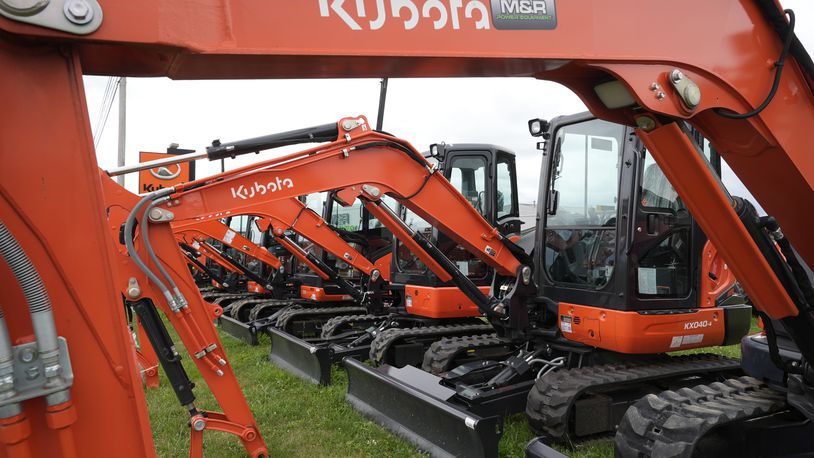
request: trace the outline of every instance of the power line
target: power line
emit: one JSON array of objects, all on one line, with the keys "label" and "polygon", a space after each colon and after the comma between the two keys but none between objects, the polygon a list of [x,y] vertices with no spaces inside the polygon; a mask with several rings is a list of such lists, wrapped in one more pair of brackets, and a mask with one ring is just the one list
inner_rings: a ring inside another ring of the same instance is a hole
[{"label": "power line", "polygon": [[121,78],[110,77],[106,86],[99,114],[99,118],[97,120],[94,138],[94,146],[97,147],[103,133],[118,90]]},{"label": "power line", "polygon": [[97,118],[96,122],[94,126],[94,137],[98,136],[102,120],[104,116],[104,112],[112,85],[113,78],[109,77],[107,80],[105,90],[104,90],[100,108],[97,114]]}]

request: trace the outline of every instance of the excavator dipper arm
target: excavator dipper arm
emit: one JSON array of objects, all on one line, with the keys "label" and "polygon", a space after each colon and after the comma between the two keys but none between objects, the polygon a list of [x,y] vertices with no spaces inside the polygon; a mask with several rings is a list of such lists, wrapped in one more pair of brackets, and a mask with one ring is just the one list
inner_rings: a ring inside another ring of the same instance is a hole
[{"label": "excavator dipper arm", "polygon": [[278,270],[282,265],[281,261],[267,250],[259,246],[244,236],[238,233],[219,221],[215,220],[207,220],[203,221],[188,222],[181,224],[173,225],[173,230],[176,234],[181,233],[192,236],[196,240],[200,242],[210,238],[221,242]]},{"label": "excavator dipper arm", "polygon": [[[233,211],[226,211],[215,215],[233,216],[241,214],[260,216],[262,220],[261,230],[265,231],[271,226],[271,235],[281,242],[281,245],[315,271],[324,279],[333,281],[348,294],[360,301],[363,297],[359,290],[338,275],[333,269],[306,253],[284,235],[287,230],[293,230],[327,251],[370,277],[376,269],[372,263],[353,247],[344,240],[318,215],[295,198],[254,202]],[[280,267],[279,260],[244,237],[236,239],[233,231],[223,233],[225,226],[208,214],[191,220],[185,220],[172,225],[174,231],[186,233],[192,230],[202,233],[204,229],[211,228],[205,234],[219,234],[216,239],[230,239],[229,245],[248,254],[265,252],[268,257],[273,257],[277,262],[276,268]],[[246,269],[241,269],[248,276],[261,283],[266,283]]]},{"label": "excavator dipper arm", "polygon": [[206,257],[225,269],[230,272],[238,274],[242,273],[241,269],[240,269],[231,262],[222,256],[221,252],[205,242],[193,242],[192,247],[200,251],[202,255]]},{"label": "excavator dipper arm", "polygon": [[250,280],[262,285],[269,290],[271,286],[267,281],[244,265],[237,259],[228,254],[224,251],[219,250],[206,241],[203,242],[200,242],[200,248],[208,255],[212,255],[215,257],[219,258],[232,265],[234,269],[236,269],[238,274],[244,276]]},{"label": "excavator dipper arm", "polygon": [[209,276],[210,279],[225,287],[229,286],[225,279],[210,269],[202,262],[198,258],[204,255],[191,246],[183,242],[179,242],[182,252],[185,257],[185,261],[192,267]]}]

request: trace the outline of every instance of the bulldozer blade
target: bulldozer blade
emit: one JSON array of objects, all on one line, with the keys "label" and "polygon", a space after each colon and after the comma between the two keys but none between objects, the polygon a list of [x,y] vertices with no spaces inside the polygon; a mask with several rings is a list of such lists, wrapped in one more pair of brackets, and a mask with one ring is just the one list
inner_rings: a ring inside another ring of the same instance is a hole
[{"label": "bulldozer blade", "polygon": [[223,315],[217,318],[217,324],[220,329],[232,336],[252,346],[258,345],[257,329],[253,323],[244,323],[225,315]]},{"label": "bulldozer blade", "polygon": [[323,385],[329,385],[331,381],[331,367],[332,363],[331,350],[325,345],[314,345],[276,328],[272,327],[268,329],[272,342],[271,352],[269,358],[270,362],[283,369],[311,383]]},{"label": "bulldozer blade", "polygon": [[397,368],[385,365],[377,368],[371,367],[353,358],[345,358],[343,362],[348,374],[348,391],[345,398],[353,408],[371,420],[407,440],[434,457],[464,456],[469,457],[498,457],[498,444],[503,433],[503,419],[499,416],[480,417],[448,401],[455,391],[438,384],[439,378],[412,366]]},{"label": "bulldozer blade", "polygon": [[525,458],[568,458],[568,456],[561,453],[546,444],[544,438],[536,437],[527,443],[525,450]]}]

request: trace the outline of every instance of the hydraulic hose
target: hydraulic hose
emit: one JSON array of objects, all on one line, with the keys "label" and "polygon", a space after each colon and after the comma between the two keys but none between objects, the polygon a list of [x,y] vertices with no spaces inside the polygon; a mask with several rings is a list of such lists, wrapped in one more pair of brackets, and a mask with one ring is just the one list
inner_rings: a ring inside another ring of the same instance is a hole
[{"label": "hydraulic hose", "polygon": [[168,196],[154,200],[150,203],[145,210],[141,225],[142,233],[142,241],[150,259],[157,268],[161,274],[167,281],[181,306],[185,305],[186,301],[173,279],[166,270],[158,259],[149,241],[149,216],[152,209],[157,205],[159,205],[169,200]]},{"label": "hydraulic hose", "polygon": [[[57,335],[50,298],[39,274],[27,255],[14,237],[2,221],[0,221],[0,257],[4,258],[20,286],[29,308],[34,333],[36,337],[39,355],[44,364],[46,380],[50,383],[61,375],[61,368],[59,362],[59,352]],[[51,405],[67,401],[70,397],[66,389],[61,397],[58,393],[48,396],[47,403]],[[8,331],[4,330],[7,339]]]},{"label": "hydraulic hose", "polygon": [[[0,402],[15,396],[13,373],[14,362],[13,359],[13,349],[3,310],[4,309],[0,308]],[[6,406],[0,407],[0,419],[10,418],[21,413],[20,403],[13,403]]]},{"label": "hydraulic hose", "polygon": [[176,302],[166,285],[149,268],[140,257],[135,249],[133,237],[133,228],[138,214],[142,207],[150,201],[160,198],[173,192],[173,188],[166,188],[146,195],[135,205],[126,219],[124,231],[124,239],[126,248],[129,255],[138,268],[147,275],[147,276],[161,291],[172,308],[177,307]]}]

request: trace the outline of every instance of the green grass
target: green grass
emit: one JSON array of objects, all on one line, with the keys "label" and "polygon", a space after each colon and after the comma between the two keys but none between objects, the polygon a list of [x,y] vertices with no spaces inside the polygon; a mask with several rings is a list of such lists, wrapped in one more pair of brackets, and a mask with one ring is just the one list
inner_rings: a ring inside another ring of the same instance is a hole
[{"label": "green grass", "polygon": [[[336,456],[355,457],[396,456],[420,456],[415,448],[355,413],[344,400],[347,380],[344,370],[334,368],[333,378],[337,383],[328,387],[319,387],[308,384],[268,363],[269,340],[264,338],[259,346],[251,347],[227,335],[222,334],[223,345],[257,421],[272,456],[297,456],[320,457]],[[147,398],[157,455],[163,457],[188,457],[189,430],[187,426],[187,414],[179,404],[162,371],[159,389],[147,389]],[[204,451],[206,457],[246,457],[245,452],[237,438],[223,433],[207,432],[204,437]],[[207,388],[188,355],[184,355],[184,365],[196,385],[197,406],[202,409],[219,410],[212,394]],[[175,333],[170,329],[174,339],[178,343]]]},{"label": "green grass", "polygon": [[[348,384],[344,370],[334,368],[332,376],[334,383],[328,387],[318,387],[307,383],[279,369],[267,362],[269,340],[264,338],[259,346],[251,347],[225,334],[221,334],[223,345],[270,450],[271,456],[348,457],[402,457],[423,456],[414,447],[360,416],[343,399]],[[160,388],[147,390],[147,397],[157,454],[162,457],[188,457],[189,432],[186,412],[179,405],[162,372]],[[507,418],[503,439],[500,444],[500,457],[522,457],[525,444],[533,437],[522,414]],[[245,453],[236,437],[221,433],[205,433],[205,457],[244,457]],[[612,441],[606,439],[580,443],[575,450],[562,450],[574,458],[589,458],[613,456]],[[184,366],[197,385],[198,407],[210,410],[219,410],[212,394],[206,387],[188,355],[184,355]],[[740,357],[739,345],[683,352],[712,352],[734,357]],[[169,329],[177,343],[177,336]]]}]

